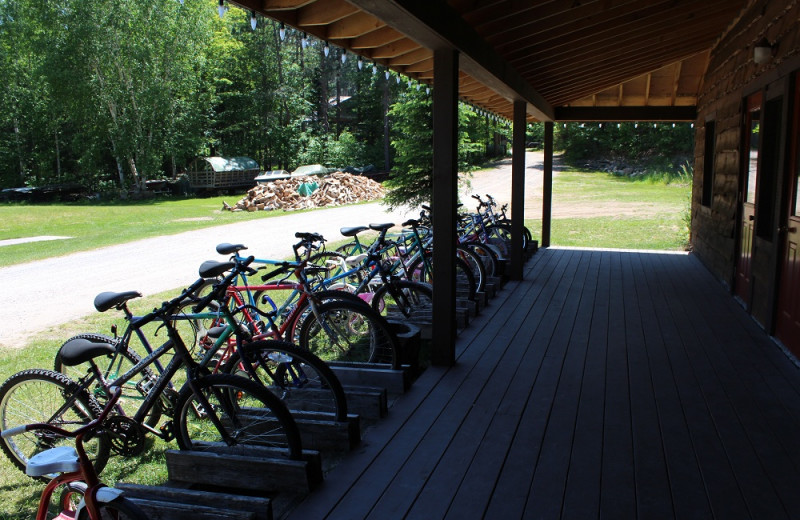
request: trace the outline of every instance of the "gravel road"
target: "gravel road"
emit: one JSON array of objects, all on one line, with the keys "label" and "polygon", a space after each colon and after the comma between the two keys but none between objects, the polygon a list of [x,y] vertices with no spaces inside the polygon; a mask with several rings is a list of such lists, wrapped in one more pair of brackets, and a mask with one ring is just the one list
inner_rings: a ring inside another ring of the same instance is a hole
[{"label": "gravel road", "polygon": [[[94,312],[93,299],[98,292],[137,290],[146,295],[186,286],[196,279],[197,269],[202,262],[209,259],[223,259],[213,248],[220,242],[245,243],[256,256],[278,258],[290,256],[295,231],[316,231],[332,241],[340,240],[340,227],[382,222],[400,223],[417,212],[396,211],[389,214],[378,202],[302,213],[289,213],[275,218],[231,224],[143,240],[60,257],[0,268],[0,314],[4,317],[0,332],[0,346],[20,347],[31,333],[45,330]],[[471,186],[462,189],[462,199],[471,211],[475,205],[469,195],[490,193],[502,203],[510,200],[511,159],[498,162],[490,168],[472,176]],[[526,155],[526,217],[539,218],[541,214],[542,170],[543,154],[529,151]]]}]

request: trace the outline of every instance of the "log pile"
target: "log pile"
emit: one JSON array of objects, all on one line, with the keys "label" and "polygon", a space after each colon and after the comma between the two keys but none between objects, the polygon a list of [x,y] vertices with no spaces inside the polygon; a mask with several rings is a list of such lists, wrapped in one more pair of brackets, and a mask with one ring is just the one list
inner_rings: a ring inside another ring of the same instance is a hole
[{"label": "log pile", "polygon": [[[380,184],[366,177],[340,172],[335,172],[323,177],[315,177],[305,176],[278,180],[252,187],[243,198],[233,206],[224,203],[223,209],[234,211],[252,211],[282,209],[287,211],[327,206],[337,206],[362,201],[379,199],[384,196],[384,190]],[[303,196],[298,192],[298,188],[305,183],[309,184],[316,182],[318,187],[310,196]]]}]

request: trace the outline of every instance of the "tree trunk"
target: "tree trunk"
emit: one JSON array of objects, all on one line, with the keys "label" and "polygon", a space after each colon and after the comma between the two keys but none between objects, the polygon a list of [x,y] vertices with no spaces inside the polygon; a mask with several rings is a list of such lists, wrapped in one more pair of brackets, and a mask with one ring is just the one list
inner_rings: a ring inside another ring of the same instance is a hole
[{"label": "tree trunk", "polygon": [[390,129],[389,120],[389,97],[390,92],[389,85],[389,80],[384,81],[383,96],[384,133],[384,171],[390,171],[391,167],[390,162],[390,136],[389,127]]},{"label": "tree trunk", "polygon": [[134,191],[138,193],[142,191],[144,187],[139,175],[134,158],[130,157],[128,160],[129,165],[133,179],[134,187]]},{"label": "tree trunk", "polygon": [[58,130],[54,130],[54,136],[56,156],[56,162],[57,178],[60,179],[61,177],[61,168],[60,151],[60,147],[58,135]]},{"label": "tree trunk", "polygon": [[25,165],[23,156],[21,139],[20,134],[19,121],[15,116],[14,121],[14,127],[15,141],[19,163],[19,177],[20,185],[24,185],[25,179]]}]

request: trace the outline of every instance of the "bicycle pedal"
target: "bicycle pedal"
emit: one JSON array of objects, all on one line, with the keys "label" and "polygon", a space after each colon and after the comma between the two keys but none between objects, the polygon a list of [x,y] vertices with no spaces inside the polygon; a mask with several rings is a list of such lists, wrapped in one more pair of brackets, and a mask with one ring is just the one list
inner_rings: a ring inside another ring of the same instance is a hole
[{"label": "bicycle pedal", "polygon": [[159,429],[162,435],[162,438],[166,441],[171,441],[175,436],[174,426],[173,421],[170,420],[161,425]]}]

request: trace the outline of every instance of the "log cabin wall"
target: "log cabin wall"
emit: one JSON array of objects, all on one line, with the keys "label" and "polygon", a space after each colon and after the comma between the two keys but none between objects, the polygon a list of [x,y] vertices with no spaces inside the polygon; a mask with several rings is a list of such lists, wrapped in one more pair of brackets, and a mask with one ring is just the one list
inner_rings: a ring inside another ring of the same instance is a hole
[{"label": "log cabin wall", "polygon": [[[790,77],[800,66],[800,5],[799,1],[754,0],[738,19],[734,21],[713,49],[698,102],[693,186],[691,204],[692,228],[691,244],[694,252],[717,278],[733,290],[735,282],[738,253],[740,210],[739,198],[741,171],[747,158],[742,131],[747,97],[758,92],[772,96],[776,88],[784,90],[784,115],[788,115]],[[778,248],[780,241],[776,232],[772,239],[757,239],[752,258],[752,300],[744,304],[759,323],[769,331],[774,305]],[[772,59],[762,65],[754,62],[754,46],[765,39],[775,44]],[[779,167],[774,206],[778,212],[784,164],[782,157],[777,163]],[[782,139],[788,135],[784,116]],[[777,146],[778,153],[785,154],[786,146]]]}]

